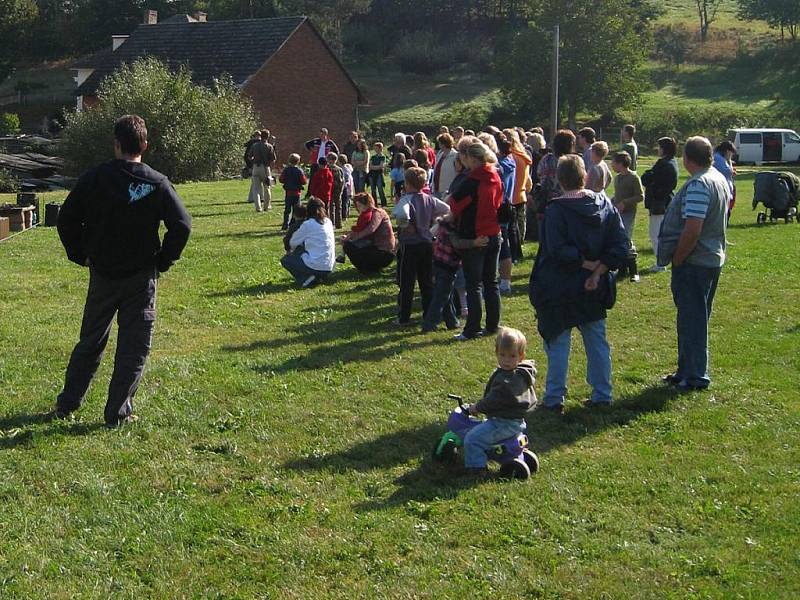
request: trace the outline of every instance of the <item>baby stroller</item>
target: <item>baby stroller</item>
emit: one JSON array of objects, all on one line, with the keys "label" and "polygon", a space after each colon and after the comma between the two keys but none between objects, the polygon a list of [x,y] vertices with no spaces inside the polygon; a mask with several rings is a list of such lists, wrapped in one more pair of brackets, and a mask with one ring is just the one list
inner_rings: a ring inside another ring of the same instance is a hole
[{"label": "baby stroller", "polygon": [[774,223],[783,218],[786,224],[793,220],[798,223],[798,202],[800,198],[800,178],[790,172],[766,172],[756,173],[754,182],[753,211],[760,201],[767,210],[757,213],[757,223],[762,224],[769,220]]}]

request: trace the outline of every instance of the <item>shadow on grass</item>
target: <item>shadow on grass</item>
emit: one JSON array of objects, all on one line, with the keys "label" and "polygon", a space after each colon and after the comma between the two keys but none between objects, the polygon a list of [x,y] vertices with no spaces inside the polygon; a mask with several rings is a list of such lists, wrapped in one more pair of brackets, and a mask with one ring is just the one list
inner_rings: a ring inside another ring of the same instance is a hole
[{"label": "shadow on grass", "polygon": [[[429,453],[445,431],[445,422],[393,432],[358,444],[340,453],[318,457],[309,457],[285,464],[286,469],[297,470],[365,471],[392,468],[421,456],[425,457],[420,467],[397,478],[393,484],[398,487],[388,498],[376,498],[357,504],[355,508],[360,511],[382,510],[405,504],[410,501],[425,502],[438,499],[455,497],[464,489],[475,485],[468,479],[458,476],[456,468],[449,468],[434,463]],[[534,411],[527,419],[531,449],[541,457],[558,448],[571,445],[583,438],[595,435],[606,430],[630,424],[646,414],[665,410],[668,400],[676,396],[674,390],[661,386],[652,386],[635,395],[619,399],[611,408],[596,408],[582,407],[569,409],[562,418],[546,411]],[[548,467],[543,459],[543,469]]]},{"label": "shadow on grass", "polygon": [[[337,289],[331,293],[338,294],[349,294],[363,291],[374,288],[388,275],[386,271],[377,275],[364,275],[353,269],[334,271],[325,282],[316,287],[324,290],[328,286],[343,282],[358,281],[358,285],[350,286],[342,290]],[[233,288],[208,294],[208,298],[231,297],[246,295],[251,296],[276,293],[283,293],[291,289],[301,290],[300,286],[296,285],[290,274],[285,270],[280,273],[286,277],[281,281],[243,287]]]},{"label": "shadow on grass", "polygon": [[[86,435],[105,428],[102,423],[84,423],[54,419],[50,413],[40,413],[36,414],[24,414],[11,416],[0,419],[0,451],[21,447],[33,447],[35,440],[56,435]],[[48,428],[36,429],[30,427],[32,426],[49,424]]]},{"label": "shadow on grass", "polygon": [[272,230],[263,229],[255,231],[251,230],[228,233],[214,233],[206,234],[202,237],[211,238],[231,238],[235,239],[250,238],[274,238],[278,237],[282,238],[285,234],[285,232],[278,229]]}]

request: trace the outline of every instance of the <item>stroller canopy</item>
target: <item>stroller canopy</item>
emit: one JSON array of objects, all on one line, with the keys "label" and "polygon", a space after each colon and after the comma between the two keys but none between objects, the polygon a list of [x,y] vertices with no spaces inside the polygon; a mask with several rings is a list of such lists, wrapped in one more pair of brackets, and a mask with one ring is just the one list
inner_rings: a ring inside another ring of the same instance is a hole
[{"label": "stroller canopy", "polygon": [[776,211],[784,211],[797,206],[800,199],[800,178],[790,172],[774,172],[768,171],[755,174],[754,186],[753,207],[754,210],[760,201],[766,207]]}]

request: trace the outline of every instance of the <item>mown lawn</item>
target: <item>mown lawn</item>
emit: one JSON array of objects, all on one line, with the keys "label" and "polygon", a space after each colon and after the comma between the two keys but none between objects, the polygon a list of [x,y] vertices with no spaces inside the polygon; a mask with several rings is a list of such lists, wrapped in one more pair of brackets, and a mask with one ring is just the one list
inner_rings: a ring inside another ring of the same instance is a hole
[{"label": "mown lawn", "polygon": [[[239,181],[178,186],[194,217],[195,231],[182,261],[160,281],[159,318],[152,356],[137,398],[138,423],[112,432],[100,426],[113,353],[109,352],[83,409],[72,422],[47,422],[39,416],[53,405],[78,329],[88,274],[65,260],[54,229],[38,229],[0,244],[0,391],[0,598],[253,598],[796,598],[800,593],[799,507],[800,461],[800,396],[797,391],[800,287],[797,278],[798,225],[757,226],[749,206],[753,175],[743,172],[730,235],[730,260],[722,276],[711,333],[714,384],[710,392],[676,397],[658,383],[675,363],[674,314],[667,275],[645,276],[640,286],[623,283],[608,325],[614,360],[615,405],[608,413],[584,409],[579,402],[588,394],[580,342],[575,338],[567,412],[563,419],[533,413],[528,421],[532,446],[542,460],[542,471],[527,483],[492,482],[474,486],[430,463],[429,450],[443,429],[451,391],[476,399],[493,367],[493,340],[456,343],[446,331],[426,335],[392,327],[396,290],[391,274],[365,280],[346,265],[327,286],[296,291],[278,264],[281,253],[278,209],[258,216],[245,202],[246,184]],[[503,323],[523,329],[540,369],[539,394],[546,365],[525,290],[535,246],[528,246],[526,263],[516,268],[513,295],[503,303]],[[636,235],[644,266],[651,264],[643,210]]]}]

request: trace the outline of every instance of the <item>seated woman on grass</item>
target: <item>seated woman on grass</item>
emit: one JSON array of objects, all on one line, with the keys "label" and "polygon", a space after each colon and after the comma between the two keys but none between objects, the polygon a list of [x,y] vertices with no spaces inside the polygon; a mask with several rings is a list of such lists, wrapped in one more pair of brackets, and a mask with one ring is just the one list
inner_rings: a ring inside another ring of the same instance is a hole
[{"label": "seated woman on grass", "polygon": [[[353,202],[359,216],[357,221],[350,232],[340,238],[344,253],[350,260],[355,268],[363,273],[376,273],[390,264],[395,259],[396,245],[394,233],[388,214],[381,208],[376,207],[373,197],[365,192],[354,195]],[[345,255],[337,258],[337,262],[345,262]]]},{"label": "seated woman on grass", "polygon": [[294,277],[298,285],[309,287],[327,278],[334,269],[335,265],[335,241],[333,225],[328,218],[323,202],[315,197],[310,197],[306,206],[307,218],[292,236],[289,242],[291,252],[283,257],[280,262]]}]

